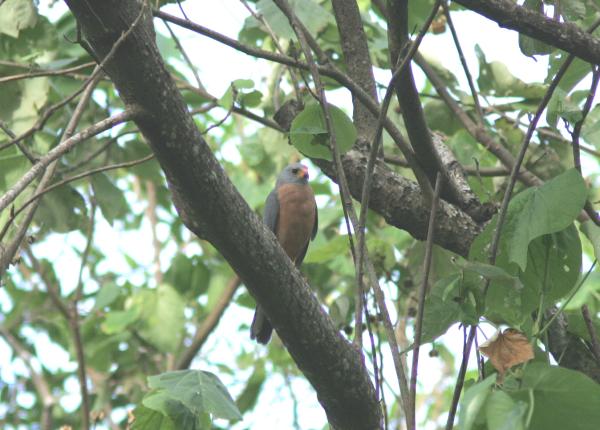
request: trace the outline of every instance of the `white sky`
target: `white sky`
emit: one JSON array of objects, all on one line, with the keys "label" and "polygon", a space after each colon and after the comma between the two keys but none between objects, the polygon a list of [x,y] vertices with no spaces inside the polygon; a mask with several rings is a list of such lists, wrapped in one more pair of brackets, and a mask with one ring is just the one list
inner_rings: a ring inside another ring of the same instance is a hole
[{"label": "white sky", "polygon": [[[494,23],[471,13],[460,13],[453,16],[468,63],[475,78],[479,66],[473,50],[474,43],[479,43],[489,61],[496,60],[509,65],[513,74],[526,82],[539,81],[546,76],[547,61],[542,58],[536,61],[520,54],[516,32],[501,29]],[[196,67],[205,87],[214,95],[221,96],[234,79],[264,77],[270,65],[264,60],[257,61],[228,47],[172,25]],[[246,332],[238,332],[237,328],[241,320],[250,322],[252,314],[249,310],[232,306],[222,319],[216,331],[194,363],[192,367],[213,371],[221,378],[234,397],[244,388],[243,384],[234,384],[234,379],[243,379],[251,373],[230,378],[209,363],[231,361],[231,367],[236,369],[235,358],[240,351],[253,351],[258,356],[264,355],[266,350],[251,343]],[[108,257],[104,264],[115,272],[129,273],[134,284],[144,282],[143,273],[152,266],[152,245],[147,221],[139,231],[125,233],[114,230],[99,216],[97,244]],[[273,373],[264,387],[255,410],[245,415],[245,420],[232,428],[281,429],[292,428],[292,413],[290,397],[281,375]],[[184,2],[185,11],[192,20],[235,39],[248,13],[240,2],[236,0],[211,1]],[[51,236],[46,244],[35,247],[38,256],[52,257],[62,277],[62,283],[66,290],[71,290],[76,283],[77,272],[72,270],[73,261],[78,268],[78,258],[71,246],[81,249],[85,243],[79,233]],[[299,403],[298,415],[301,429],[321,429],[327,420],[312,390],[302,377],[292,380],[292,386]],[[421,47],[427,55],[436,57],[458,77],[462,85],[467,88],[460,64],[448,32],[438,36],[426,36]],[[34,338],[38,355],[50,370],[62,369],[72,371],[76,365],[62,349],[51,344],[45,335],[26,333]],[[425,392],[432,390],[439,382],[441,371],[441,360],[428,357],[429,346],[424,346],[420,360],[421,378],[420,383]],[[10,364],[7,344],[0,340],[0,370],[3,381],[13,383],[15,374],[28,374],[21,363]],[[444,338],[444,343],[455,355],[458,367],[462,344],[462,333],[454,326]],[[71,409],[77,405],[79,399],[77,382],[74,377],[65,388],[68,394],[62,404]],[[63,2],[57,2],[52,10],[48,10],[49,0],[39,1],[42,12],[56,19],[65,8]],[[389,350],[385,348],[385,373],[391,387],[397,387]],[[142,270],[133,273],[122,256],[124,252],[132,256],[142,265]],[[349,96],[339,90],[333,97],[336,103],[350,107]],[[165,271],[175,250],[168,248],[162,251],[162,266]],[[170,235],[166,225],[159,225],[159,238],[164,241]],[[378,71],[377,78],[382,84],[387,82],[389,72]],[[177,5],[169,5],[165,10],[170,13],[180,15]],[[7,298],[0,288],[0,305],[6,306]],[[143,204],[133,203],[134,212],[143,211]],[[419,86],[423,81],[422,75],[414,68]],[[22,404],[31,404],[32,399],[21,398]],[[589,169],[598,169],[595,163],[585,165]],[[157,28],[165,30],[157,20]],[[433,428],[432,422],[423,428]],[[187,65],[181,67],[187,74]],[[487,327],[488,334],[494,331]]]}]

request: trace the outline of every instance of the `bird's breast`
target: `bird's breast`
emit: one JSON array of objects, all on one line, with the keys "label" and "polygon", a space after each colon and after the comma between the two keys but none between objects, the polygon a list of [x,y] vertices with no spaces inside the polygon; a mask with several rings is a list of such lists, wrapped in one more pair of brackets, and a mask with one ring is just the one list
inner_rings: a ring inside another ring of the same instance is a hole
[{"label": "bird's breast", "polygon": [[309,185],[285,184],[278,187],[279,213],[276,235],[282,246],[292,261],[296,261],[295,260],[310,240],[315,220],[315,213],[316,207],[313,190]]}]

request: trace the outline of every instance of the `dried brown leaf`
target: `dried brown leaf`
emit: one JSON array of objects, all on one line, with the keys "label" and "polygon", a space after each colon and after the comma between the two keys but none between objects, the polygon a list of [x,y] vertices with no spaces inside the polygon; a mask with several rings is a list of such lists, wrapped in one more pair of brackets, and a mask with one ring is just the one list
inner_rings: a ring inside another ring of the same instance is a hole
[{"label": "dried brown leaf", "polygon": [[535,357],[531,343],[524,333],[512,328],[508,328],[502,332],[498,332],[491,338],[480,346],[479,349],[483,354],[489,358],[492,364],[501,376],[510,368],[514,366],[528,361]]}]

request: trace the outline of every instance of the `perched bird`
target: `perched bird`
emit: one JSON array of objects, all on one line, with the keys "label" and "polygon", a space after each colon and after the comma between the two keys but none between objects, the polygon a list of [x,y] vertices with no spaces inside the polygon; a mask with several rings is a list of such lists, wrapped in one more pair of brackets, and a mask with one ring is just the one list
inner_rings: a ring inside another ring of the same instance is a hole
[{"label": "perched bird", "polygon": [[[296,266],[300,266],[306,254],[309,243],[316,235],[318,227],[318,215],[313,190],[308,184],[308,168],[298,162],[285,167],[278,177],[275,188],[267,197],[264,214],[264,221],[268,228],[272,230],[286,253]],[[251,338],[262,344],[267,344],[270,339],[273,327],[258,305],[251,326]]]}]

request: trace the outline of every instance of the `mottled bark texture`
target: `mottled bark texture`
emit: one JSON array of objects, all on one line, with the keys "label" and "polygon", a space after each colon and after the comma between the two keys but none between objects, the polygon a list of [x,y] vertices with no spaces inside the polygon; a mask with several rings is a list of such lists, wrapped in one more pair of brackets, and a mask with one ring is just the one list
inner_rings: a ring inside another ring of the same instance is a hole
[{"label": "mottled bark texture", "polygon": [[[364,30],[357,2],[353,0],[332,0],[333,9],[339,33],[344,60],[349,76],[377,102],[378,97],[367,40]],[[353,121],[357,130],[358,138],[370,141],[373,137],[377,123],[377,118],[353,95],[352,101],[353,105]]]},{"label": "mottled bark texture", "polygon": [[[302,277],[277,243],[274,236],[251,210],[228,178],[197,129],[157,49],[151,14],[148,9],[138,26],[123,43],[106,67],[106,71],[116,87],[126,106],[138,106],[143,110],[136,123],[155,154],[165,174],[178,212],[186,226],[198,236],[211,242],[228,261],[267,314],[297,365],[314,387],[331,424],[337,429],[372,429],[381,427],[381,412],[370,378],[359,353],[339,334]],[[140,12],[140,4],[134,0],[107,0],[100,2],[85,2],[66,0],[86,39],[98,58],[103,58],[120,35],[129,28]]]}]

